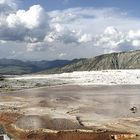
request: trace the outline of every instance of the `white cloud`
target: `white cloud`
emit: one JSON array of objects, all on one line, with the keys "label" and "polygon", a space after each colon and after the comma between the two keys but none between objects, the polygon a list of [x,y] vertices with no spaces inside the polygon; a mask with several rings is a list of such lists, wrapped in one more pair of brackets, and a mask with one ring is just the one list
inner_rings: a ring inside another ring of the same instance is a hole
[{"label": "white cloud", "polygon": [[[16,4],[14,0],[0,0],[0,12],[3,14],[0,14],[0,44],[5,44],[2,46],[8,46],[7,49],[9,48],[11,42],[18,44],[19,48],[20,53],[20,46],[24,47],[21,49],[24,53],[23,58],[26,57],[31,58],[31,57],[42,58],[42,59],[47,58],[55,59],[60,58],[68,58],[68,59],[80,57],[92,57],[99,54],[111,52],[116,51],[120,51],[140,49],[140,19],[136,18],[130,18],[126,12],[121,12],[121,10],[113,8],[70,8],[70,9],[47,12],[45,10],[42,6],[38,5],[33,5],[27,10],[18,9]],[[17,53],[19,51],[13,50]],[[39,54],[43,54],[40,57]],[[20,43],[23,45],[19,45]]]},{"label": "white cloud", "polygon": [[43,45],[44,47],[44,43],[42,42],[38,42],[36,43],[28,43],[26,47],[27,47],[27,51],[29,52],[36,51],[43,51],[44,49]]},{"label": "white cloud", "polygon": [[6,20],[10,28],[11,27],[15,27],[19,25],[21,25],[25,27],[25,28],[32,29],[37,28],[41,26],[44,26],[46,24],[46,20],[47,16],[43,8],[39,5],[35,5],[31,7],[30,8],[28,11],[23,10],[19,10],[14,14],[10,14],[7,18],[7,20]]},{"label": "white cloud", "polygon": [[78,33],[75,32],[70,30],[67,28],[62,29],[62,27],[60,31],[60,29],[61,25],[58,30],[58,28],[55,28],[50,32],[46,35],[45,40],[45,41],[52,42],[56,42],[54,41],[58,42],[62,42],[66,44],[72,43],[75,42],[73,43],[78,43]]},{"label": "white cloud", "polygon": [[140,30],[135,31],[131,30],[130,30],[128,34],[128,38],[131,39],[140,39]]},{"label": "white cloud", "polygon": [[104,32],[104,34],[108,36],[113,36],[111,35],[115,36],[119,36],[117,35],[120,34],[118,30],[116,30],[118,29],[112,26],[110,26],[106,28]]},{"label": "white cloud", "polygon": [[78,41],[81,43],[84,42],[85,43],[91,41],[92,41],[92,36],[89,34],[83,34],[79,39]]},{"label": "white cloud", "polygon": [[126,41],[126,37],[125,34],[124,34],[116,28],[111,26],[112,27],[107,27],[104,32],[104,33],[96,37],[95,45],[100,46],[102,46],[105,50],[105,52],[109,52],[116,51],[119,49],[120,49],[121,44],[122,44]]},{"label": "white cloud", "polygon": [[140,45],[140,40],[134,40],[133,39],[132,44],[134,47],[138,47],[139,49]]},{"label": "white cloud", "polygon": [[[94,8],[73,8],[68,10],[60,11],[54,11],[49,13],[49,14],[51,18],[50,24],[51,22],[51,27],[55,27],[56,23],[60,25],[58,29],[59,29],[61,25],[61,30],[59,30],[59,35],[58,33],[54,31],[52,36],[51,37],[50,42],[60,41],[60,40],[65,42],[62,43],[72,43],[70,42],[77,43],[75,46],[77,45],[77,48],[81,46],[81,49],[85,49],[82,47],[88,45],[88,47],[92,47],[93,53],[95,56],[97,52],[94,48],[98,49],[99,53],[107,53],[117,51],[125,51],[139,49],[139,39],[140,35],[139,31],[140,27],[139,23],[139,19],[129,17],[126,12],[121,12],[119,9],[109,8],[98,9]],[[63,41],[67,38],[70,41]],[[70,38],[72,37],[73,39]]]},{"label": "white cloud", "polygon": [[8,42],[4,40],[0,40],[0,44],[4,44]]},{"label": "white cloud", "polygon": [[59,56],[59,58],[62,58],[66,56],[68,54],[64,53],[60,53]]},{"label": "white cloud", "polygon": [[[28,42],[30,43],[43,41],[49,28],[48,21],[48,16],[44,9],[39,5],[34,5],[29,8],[29,10],[25,11],[26,10],[21,10],[13,11],[8,14],[7,13],[0,16],[0,38],[1,40],[12,41],[17,41]],[[7,5],[7,3],[4,4]]]},{"label": "white cloud", "polygon": [[[86,32],[89,32],[95,35],[95,34],[100,33],[108,26],[123,26],[118,28],[124,28],[124,27],[123,23],[125,23],[125,29],[128,28],[128,24],[130,21],[129,19],[124,20],[125,16],[124,14],[117,9],[111,8],[100,8],[102,9],[94,8],[72,8],[70,9],[59,11],[55,11],[49,12],[49,16],[51,17],[51,23],[52,25],[57,23],[57,24],[59,23],[64,26],[70,28],[68,29],[73,29],[82,30]],[[130,20],[132,21],[135,22],[135,20]],[[130,26],[129,28],[131,28],[132,24],[131,26],[129,25]],[[129,20],[129,22],[127,21]],[[138,26],[138,23],[137,24]],[[135,25],[136,27],[136,24]]]},{"label": "white cloud", "polygon": [[7,15],[12,12],[15,11],[17,7],[16,0],[0,0],[0,15],[5,15],[6,14]]}]

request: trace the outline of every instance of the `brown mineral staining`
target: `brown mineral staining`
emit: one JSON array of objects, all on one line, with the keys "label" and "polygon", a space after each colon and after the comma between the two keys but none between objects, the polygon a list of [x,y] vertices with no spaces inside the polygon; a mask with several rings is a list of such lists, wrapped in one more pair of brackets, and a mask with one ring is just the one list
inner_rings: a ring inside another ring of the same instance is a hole
[{"label": "brown mineral staining", "polygon": [[17,127],[14,126],[16,125],[13,125],[18,119],[22,117],[22,114],[12,113],[1,113],[0,116],[0,121],[3,125],[8,133],[9,134],[14,138],[18,140],[127,140],[131,138],[132,139],[136,138],[136,135],[134,134],[121,132],[107,131],[103,131],[87,130],[83,130],[79,129],[75,130],[63,130],[59,131],[59,130],[44,129],[42,128],[34,130],[35,129],[21,129]]},{"label": "brown mineral staining", "polygon": [[[138,133],[139,135],[139,130],[140,118],[136,116],[140,115],[139,109],[140,101],[136,99],[140,97],[139,88],[137,89],[137,93],[133,95],[132,92],[133,89],[117,87],[96,87],[62,86],[58,87],[52,87],[33,89],[3,93],[0,94],[0,122],[4,127],[6,131],[13,139],[20,140],[126,140],[133,139],[135,140],[136,136],[135,134]],[[130,111],[130,103],[132,98],[134,98],[134,101],[137,106],[132,106]],[[123,95],[122,92],[128,93]],[[108,96],[108,91],[110,93]],[[132,113],[134,111],[137,113]],[[120,118],[120,120],[117,119]]]}]

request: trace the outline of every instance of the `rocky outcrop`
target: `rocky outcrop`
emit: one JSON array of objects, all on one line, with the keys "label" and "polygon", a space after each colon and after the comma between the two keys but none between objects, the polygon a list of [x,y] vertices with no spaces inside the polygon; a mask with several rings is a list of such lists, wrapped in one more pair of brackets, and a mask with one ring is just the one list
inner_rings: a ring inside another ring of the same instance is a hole
[{"label": "rocky outcrop", "polygon": [[86,58],[70,60],[64,60],[44,61],[25,61],[10,59],[0,59],[0,74],[5,75],[11,75],[13,74],[18,75],[22,74],[39,73],[60,73],[78,71],[88,71],[97,70],[116,69],[140,69],[140,51],[134,51],[132,52],[122,52],[118,53],[106,54],[94,57],[95,58]]},{"label": "rocky outcrop", "polygon": [[73,63],[67,65],[63,67],[59,68],[52,69],[44,72],[42,73],[61,73],[65,72],[82,71],[87,71],[98,70],[115,69],[140,69],[140,51],[135,51],[131,52],[124,52],[108,54],[101,55],[93,58],[87,59],[81,59]]}]

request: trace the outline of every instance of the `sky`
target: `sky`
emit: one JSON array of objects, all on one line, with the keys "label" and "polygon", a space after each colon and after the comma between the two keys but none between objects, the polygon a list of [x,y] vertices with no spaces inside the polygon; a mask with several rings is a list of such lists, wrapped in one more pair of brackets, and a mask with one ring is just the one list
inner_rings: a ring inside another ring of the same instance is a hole
[{"label": "sky", "polygon": [[65,59],[86,58],[90,58],[102,54],[116,52],[127,51],[131,51],[140,49],[140,7],[139,9],[140,1],[138,0],[0,0],[0,58],[4,58],[26,60],[46,60]]}]

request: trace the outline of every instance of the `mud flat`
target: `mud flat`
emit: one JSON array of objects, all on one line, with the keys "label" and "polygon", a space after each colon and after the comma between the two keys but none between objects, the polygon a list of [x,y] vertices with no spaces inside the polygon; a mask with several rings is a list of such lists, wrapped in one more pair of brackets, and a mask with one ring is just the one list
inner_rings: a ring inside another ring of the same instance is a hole
[{"label": "mud flat", "polygon": [[[127,139],[131,136],[136,140],[136,134],[140,135],[140,93],[140,85],[104,86],[91,86],[81,85],[83,86],[75,85],[64,85],[66,86],[42,87],[44,88],[29,89],[10,92],[4,93],[6,92],[0,93],[0,123],[4,125],[7,131],[13,138],[21,140],[35,140],[33,139],[42,140],[63,140],[67,140],[71,139],[76,140],[94,140],[108,140],[112,137],[119,137]],[[130,109],[136,106],[136,111],[134,112]]]}]

